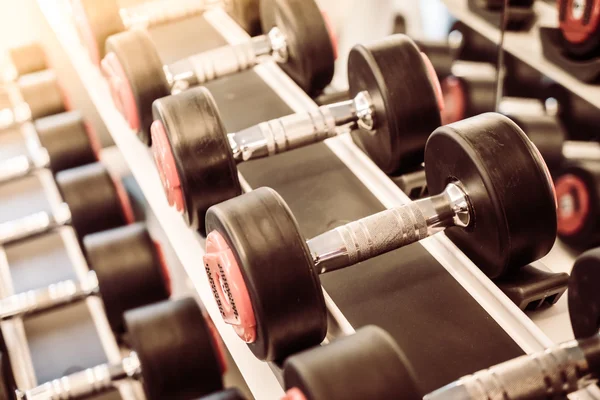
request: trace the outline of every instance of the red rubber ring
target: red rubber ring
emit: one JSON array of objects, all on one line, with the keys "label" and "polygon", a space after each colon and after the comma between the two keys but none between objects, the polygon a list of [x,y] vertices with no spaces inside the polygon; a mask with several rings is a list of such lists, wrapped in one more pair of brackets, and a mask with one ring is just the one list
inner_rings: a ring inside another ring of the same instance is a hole
[{"label": "red rubber ring", "polygon": [[155,120],[151,126],[151,130],[152,144],[151,149],[168,202],[170,206],[174,206],[181,214],[186,209],[184,194],[180,179],[178,174],[174,157],[167,137],[166,130],[160,120]]},{"label": "red rubber ring", "polygon": [[442,81],[441,86],[445,104],[446,106],[441,114],[442,118],[442,124],[445,125],[462,120],[465,116],[466,104],[466,100],[463,87],[459,79],[453,76],[449,76]]},{"label": "red rubber ring", "polygon": [[338,56],[338,41],[337,36],[334,29],[333,30],[333,25],[330,18],[328,13],[327,12],[322,10],[321,13],[323,17],[326,27],[327,31],[328,31],[333,50],[334,56],[334,60],[337,60]]},{"label": "red rubber ring", "polygon": [[111,95],[116,106],[119,111],[124,117],[128,123],[131,129],[137,132],[140,128],[140,123],[138,111],[133,91],[123,68],[115,53],[109,52],[101,62],[101,69],[109,84]]},{"label": "red rubber ring", "polygon": [[285,394],[281,399],[282,400],[307,400],[303,392],[299,389],[295,387],[288,389]]},{"label": "red rubber ring", "polygon": [[120,179],[111,175],[115,190],[118,197],[123,216],[127,224],[131,224],[135,222],[135,219],[132,205],[128,195]]},{"label": "red rubber ring", "polygon": [[77,31],[78,31],[80,39],[87,51],[92,63],[98,67],[100,66],[100,51],[97,44],[94,33],[92,32],[91,25],[80,1],[78,0],[71,0],[71,7]]},{"label": "red rubber ring", "polygon": [[224,348],[223,343],[214,324],[212,320],[209,316],[205,316],[206,321],[210,332],[213,344],[213,348],[216,354],[215,354],[220,367],[221,373],[223,375],[227,372],[228,368],[227,360],[225,356],[225,352]]},{"label": "red rubber ring", "polygon": [[238,264],[231,250],[222,236],[217,231],[213,231],[208,234],[206,241],[206,252],[203,258],[205,267],[214,297],[224,321],[232,326],[239,337],[247,343],[253,343],[256,339],[256,320],[247,288]]},{"label": "red rubber ring", "polygon": [[445,101],[439,80],[437,74],[433,65],[428,57],[425,53],[421,52],[421,56],[423,60],[427,70],[428,75],[433,87],[437,101],[438,106],[438,110],[442,113],[445,108]]},{"label": "red rubber ring", "polygon": [[[560,13],[560,7],[565,7],[566,11],[564,20],[560,21],[560,28],[564,36],[567,41],[577,44],[584,42],[600,28],[600,1],[595,1],[593,5],[589,20],[589,23],[585,24],[584,17],[585,10],[583,10],[581,16],[577,16],[573,15],[573,2],[577,0],[565,0],[556,2]],[[561,6],[563,2],[567,2],[565,6]],[[586,0],[590,2],[595,0]]]},{"label": "red rubber ring", "polygon": [[558,178],[555,185],[559,206],[557,211],[558,223],[558,233],[565,236],[570,236],[579,232],[583,227],[589,214],[590,206],[590,196],[585,183],[577,176],[573,174],[567,174]]},{"label": "red rubber ring", "polygon": [[153,242],[159,262],[161,273],[165,287],[169,297],[171,296],[172,292],[172,281],[171,277],[161,244],[157,241],[153,240]]},{"label": "red rubber ring", "polygon": [[84,120],[83,124],[91,146],[94,153],[97,161],[101,160],[100,159],[100,155],[102,148],[101,144],[94,128],[92,124],[85,120]]}]

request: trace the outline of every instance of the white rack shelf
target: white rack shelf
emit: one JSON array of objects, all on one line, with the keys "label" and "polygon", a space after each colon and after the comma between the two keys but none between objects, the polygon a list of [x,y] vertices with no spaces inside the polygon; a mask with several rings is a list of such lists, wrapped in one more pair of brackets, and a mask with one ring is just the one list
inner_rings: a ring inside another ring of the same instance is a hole
[{"label": "white rack shelf", "polygon": [[[545,58],[542,52],[542,47],[539,32],[539,27],[557,27],[558,23],[557,10],[552,6],[542,1],[536,1],[534,7],[537,19],[533,27],[528,32],[505,32],[504,49],[515,56],[595,106],[600,108],[600,85],[592,85],[581,82],[571,75]],[[442,0],[448,8],[451,14],[458,19],[495,43],[499,43],[500,37],[500,30],[469,10],[467,0]]]}]

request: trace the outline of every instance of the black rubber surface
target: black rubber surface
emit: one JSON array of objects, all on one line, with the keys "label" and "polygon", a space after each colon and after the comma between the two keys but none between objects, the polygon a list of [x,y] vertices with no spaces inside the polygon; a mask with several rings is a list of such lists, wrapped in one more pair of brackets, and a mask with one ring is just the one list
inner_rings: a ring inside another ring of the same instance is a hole
[{"label": "black rubber surface", "polygon": [[140,126],[138,136],[143,143],[150,145],[150,127],[153,121],[152,114],[152,101],[170,94],[170,88],[163,69],[163,64],[151,38],[144,30],[130,30],[110,37],[106,42],[106,53],[113,52],[117,57],[128,79],[135,100]]},{"label": "black rubber surface", "polygon": [[70,208],[72,219],[72,224],[80,240],[88,234],[116,227],[127,224],[112,178],[104,166],[100,163],[95,163],[59,172],[56,176],[57,184],[63,198]]},{"label": "black rubber surface", "polygon": [[600,330],[600,292],[598,289],[598,282],[600,282],[600,248],[587,251],[578,257],[572,269],[568,289],[568,301],[570,318],[573,331],[576,338],[582,339],[597,334]]},{"label": "black rubber surface", "polygon": [[12,64],[15,68],[18,76],[40,71],[48,68],[45,52],[41,45],[38,43],[31,43],[26,45],[9,49],[8,55]]},{"label": "black rubber surface", "polygon": [[255,36],[260,34],[262,30],[260,20],[260,0],[234,0],[230,2],[228,13],[242,28],[248,32],[250,36]]},{"label": "black rubber surface", "polygon": [[288,59],[286,63],[280,64],[281,68],[306,92],[312,96],[321,92],[323,88],[329,84],[333,76],[335,57],[333,45],[324,19],[318,6],[314,0],[260,0],[260,14],[262,29],[266,34],[272,27],[277,26],[286,37],[288,48]]},{"label": "black rubber surface", "polygon": [[241,394],[236,388],[232,388],[223,391],[206,396],[197,400],[246,400],[246,397]]},{"label": "black rubber surface", "polygon": [[371,98],[375,112],[375,133],[357,129],[352,134],[353,139],[358,143],[383,171],[389,174],[413,170],[423,162],[423,152],[427,138],[432,131],[440,125],[440,114],[434,88],[419,50],[413,41],[403,34],[397,34],[375,42],[369,45],[358,45],[351,50],[348,60],[348,73],[349,91],[352,98],[362,91],[367,91]]},{"label": "black rubber surface", "polygon": [[77,111],[66,112],[43,118],[37,119],[34,124],[40,142],[42,146],[48,153],[50,160],[50,168],[54,173],[71,168],[91,163],[98,161],[88,132],[81,114]]},{"label": "black rubber surface", "polygon": [[0,352],[0,400],[12,400],[15,398],[14,393],[16,386],[12,372],[10,361],[8,355],[5,351],[5,347],[3,344],[2,348],[2,352]]},{"label": "black rubber surface", "polygon": [[451,74],[452,65],[456,60],[459,48],[450,45],[450,43],[446,40],[441,41],[439,40],[415,40],[415,42],[421,51],[427,55],[435,69],[439,79],[442,79]]},{"label": "black rubber surface", "polygon": [[300,234],[297,223],[289,209],[279,195],[270,188],[259,188],[249,193],[209,208],[206,218],[206,227],[208,232],[216,230],[224,237],[236,258],[246,285],[256,320],[256,340],[248,345],[257,358],[270,361],[281,360],[288,355],[311,346],[318,345],[324,338],[328,327],[324,300],[318,277],[314,270],[312,257],[304,239]]},{"label": "black rubber surface", "polygon": [[162,122],[174,157],[185,200],[184,218],[191,227],[204,233],[205,225],[204,219],[207,209],[212,205],[236,196],[242,193],[238,177],[236,165],[218,109],[209,91],[204,87],[196,87],[174,96],[169,96],[155,102],[153,107],[154,117]]},{"label": "black rubber surface", "polygon": [[380,328],[373,326],[367,326],[358,330],[353,335],[335,340],[329,344],[300,353],[287,359],[284,365],[284,383],[286,389],[297,388],[303,393],[307,400],[360,400],[364,399],[379,400],[397,399],[414,400],[422,399],[422,394],[415,384],[415,374],[406,357],[389,334]]},{"label": "black rubber surface", "polygon": [[98,280],[100,293],[111,329],[117,334],[123,333],[125,328],[123,318],[123,314],[128,310],[148,304],[168,299],[170,294],[167,281],[162,268],[162,261],[155,245],[145,225],[138,223],[89,235],[84,238],[84,246],[90,269],[95,270]]},{"label": "black rubber surface", "polygon": [[475,76],[465,75],[447,79],[458,79],[460,89],[462,93],[465,107],[462,115],[462,119],[474,116],[487,112],[491,112],[495,110],[496,95],[496,82],[494,78],[490,79],[482,76]]},{"label": "black rubber surface", "polygon": [[50,70],[45,70],[25,75],[18,79],[18,86],[24,101],[28,104],[31,112],[31,119],[35,119],[66,111],[63,95],[58,82],[54,71]]},{"label": "black rubber surface", "polygon": [[194,299],[184,298],[178,300],[161,302],[129,311],[125,314],[127,330],[130,334],[132,349],[137,352],[141,365],[145,393],[149,400],[160,400],[164,399],[183,400],[202,396],[223,388],[219,362],[214,347],[214,340],[202,312]]},{"label": "black rubber surface", "polygon": [[[488,113],[439,128],[429,138],[425,152],[425,161],[428,189],[432,195],[440,193],[450,181],[458,180],[468,195],[473,210],[474,218],[468,229],[450,228],[447,233],[476,264],[491,278],[496,278],[528,264],[546,255],[554,244],[557,228],[555,195],[549,175],[544,169],[544,163],[532,143],[515,123],[506,117],[495,113]],[[502,162],[510,157],[511,163]]]}]

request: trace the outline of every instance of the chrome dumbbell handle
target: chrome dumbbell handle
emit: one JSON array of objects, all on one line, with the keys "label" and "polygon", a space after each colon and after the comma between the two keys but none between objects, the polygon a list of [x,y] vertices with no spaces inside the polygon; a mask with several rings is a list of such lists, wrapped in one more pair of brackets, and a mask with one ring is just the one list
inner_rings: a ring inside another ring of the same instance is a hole
[{"label": "chrome dumbbell handle", "polygon": [[94,271],[89,271],[83,281],[67,280],[52,284],[47,287],[28,291],[0,299],[0,320],[4,320],[19,316],[23,316],[46,310],[63,305],[85,298],[90,295],[97,293],[99,289],[97,276]]},{"label": "chrome dumbbell handle", "polygon": [[45,211],[35,213],[28,216],[4,223],[0,223],[0,245],[4,245],[16,241],[32,236],[43,233],[60,226],[70,223],[71,219],[71,214],[67,203],[62,203],[57,212],[53,215]]},{"label": "chrome dumbbell handle", "polygon": [[27,155],[19,155],[0,162],[0,184],[26,176],[38,169],[49,167],[50,163],[49,155],[46,149],[40,148],[36,153],[36,157],[31,157]]},{"label": "chrome dumbbell handle", "polygon": [[333,229],[307,241],[308,245],[313,257],[318,273],[322,273],[346,267],[407,245],[425,238],[450,226],[467,226],[470,221],[471,210],[465,192],[456,184],[452,183],[448,185],[443,193],[402,206],[386,210]]},{"label": "chrome dumbbell handle", "polygon": [[104,364],[91,368],[57,379],[51,381],[31,389],[23,391],[17,390],[16,395],[17,399],[28,400],[64,400],[80,398],[104,392],[114,387],[114,382],[120,380],[130,378],[134,378],[139,375],[141,368],[137,353],[131,352],[129,356],[123,359],[121,362],[113,364]]},{"label": "chrome dumbbell handle", "polygon": [[590,382],[586,379],[589,369],[585,355],[577,341],[571,341],[538,353],[522,356],[497,365],[493,367],[462,378],[425,396],[425,400],[486,400],[494,398],[501,398],[507,400],[516,400],[551,399],[566,398],[568,394],[587,386]]},{"label": "chrome dumbbell handle", "polygon": [[138,28],[146,28],[157,25],[190,17],[205,11],[210,8],[220,4],[223,0],[153,0],[144,2],[120,9],[120,14],[123,24],[127,29]]}]

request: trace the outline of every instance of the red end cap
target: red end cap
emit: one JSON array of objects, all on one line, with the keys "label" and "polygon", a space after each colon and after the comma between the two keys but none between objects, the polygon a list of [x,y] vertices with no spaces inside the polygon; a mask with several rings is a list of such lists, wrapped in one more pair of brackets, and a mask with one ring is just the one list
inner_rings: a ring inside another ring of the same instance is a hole
[{"label": "red end cap", "polygon": [[151,149],[168,202],[170,206],[174,206],[180,213],[184,211],[185,207],[184,193],[177,170],[175,161],[170,144],[168,140],[165,127],[160,120],[155,120],[151,126],[152,145]]},{"label": "red end cap", "polygon": [[295,387],[294,388],[288,389],[285,394],[281,399],[282,400],[307,400],[305,396],[301,390]]},{"label": "red end cap", "polygon": [[135,222],[133,208],[128,195],[120,179],[111,175],[115,190],[118,197],[122,212],[124,218],[127,224],[131,224]]},{"label": "red end cap", "polygon": [[[564,0],[556,2],[560,14],[561,7],[565,7],[565,13],[564,17],[560,22],[560,28],[564,36],[569,42],[577,44],[584,42],[590,38],[599,28],[600,22],[600,2],[591,0],[584,1],[578,0]],[[589,21],[586,22],[585,16],[587,7],[591,7],[591,11],[589,15]]]},{"label": "red end cap", "polygon": [[109,84],[112,98],[117,108],[129,124],[130,128],[137,132],[140,128],[140,121],[134,94],[126,74],[119,60],[115,53],[109,52],[101,62],[101,69]]},{"label": "red end cap", "polygon": [[168,267],[161,244],[159,242],[152,240],[156,251],[156,255],[158,259],[160,270],[163,280],[166,292],[167,292],[169,297],[171,296],[172,292],[172,281]]},{"label": "red end cap", "polygon": [[436,72],[433,65],[428,57],[425,53],[421,52],[421,56],[424,62],[429,78],[434,90],[437,101],[439,111],[443,112],[445,105],[445,101],[439,80]]},{"label": "red end cap", "polygon": [[567,236],[574,235],[582,229],[589,214],[590,204],[590,196],[586,185],[580,178],[572,174],[566,174],[557,179],[555,187],[558,203],[557,218],[558,216],[558,233]]},{"label": "red end cap", "polygon": [[77,30],[82,43],[86,49],[91,60],[94,65],[100,66],[100,52],[95,37],[88,19],[80,0],[71,0],[71,8]]},{"label": "red end cap", "polygon": [[442,81],[441,86],[444,99],[445,107],[441,114],[442,118],[442,124],[444,125],[459,121],[465,118],[466,102],[463,87],[459,79],[453,76],[449,76]]},{"label": "red end cap", "polygon": [[232,326],[239,337],[247,343],[253,343],[256,339],[256,320],[247,288],[238,264],[231,250],[222,235],[216,231],[211,231],[207,237],[206,242],[206,253],[203,257],[205,267],[214,297],[224,321]]},{"label": "red end cap", "polygon": [[228,368],[224,349],[223,344],[216,328],[212,320],[209,316],[205,316],[207,323],[208,328],[210,332],[213,344],[213,348],[216,354],[215,354],[220,367],[221,373],[223,375],[227,372]]},{"label": "red end cap", "polygon": [[327,12],[322,10],[321,13],[325,23],[327,31],[328,31],[333,50],[334,55],[334,59],[337,60],[338,56],[338,41],[337,36],[333,27],[332,21]]}]

